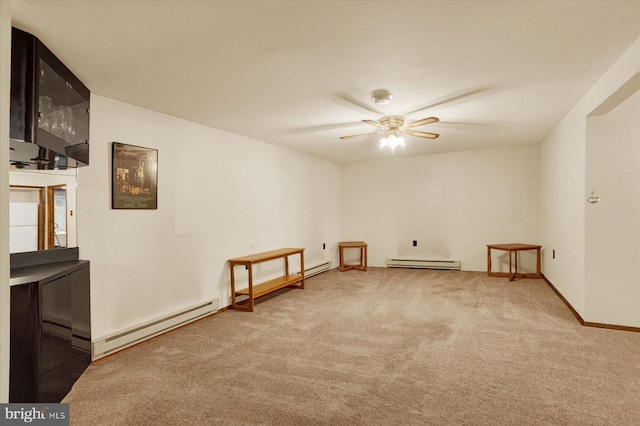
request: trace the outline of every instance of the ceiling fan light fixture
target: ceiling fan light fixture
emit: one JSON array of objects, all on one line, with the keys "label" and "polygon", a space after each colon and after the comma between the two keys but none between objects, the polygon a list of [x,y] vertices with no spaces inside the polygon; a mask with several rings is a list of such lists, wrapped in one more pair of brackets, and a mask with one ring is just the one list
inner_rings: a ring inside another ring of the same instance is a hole
[{"label": "ceiling fan light fixture", "polygon": [[378,90],[373,92],[371,99],[373,100],[375,104],[380,105],[385,105],[390,103],[393,98],[392,94],[385,90]]},{"label": "ceiling fan light fixture", "polygon": [[381,139],[380,140],[380,148],[384,148],[386,147],[390,148],[391,152],[393,153],[395,149],[399,146],[405,146],[405,139],[401,136],[400,136],[395,133],[391,133]]}]

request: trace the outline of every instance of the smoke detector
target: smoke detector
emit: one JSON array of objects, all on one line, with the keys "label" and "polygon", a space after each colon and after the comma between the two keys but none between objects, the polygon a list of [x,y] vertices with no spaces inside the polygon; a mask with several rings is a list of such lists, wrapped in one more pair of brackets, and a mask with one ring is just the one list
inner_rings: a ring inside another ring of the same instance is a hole
[{"label": "smoke detector", "polygon": [[390,103],[393,98],[393,95],[386,90],[377,90],[372,93],[372,95],[371,99],[373,100],[375,104],[380,105],[385,105]]}]

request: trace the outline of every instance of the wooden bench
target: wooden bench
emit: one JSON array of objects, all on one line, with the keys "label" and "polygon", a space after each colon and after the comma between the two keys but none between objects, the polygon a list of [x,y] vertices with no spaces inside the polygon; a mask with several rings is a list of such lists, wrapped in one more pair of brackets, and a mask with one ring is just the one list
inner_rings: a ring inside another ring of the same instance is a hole
[{"label": "wooden bench", "polygon": [[[237,258],[229,259],[231,284],[232,309],[253,312],[255,299],[285,287],[292,287],[304,289],[304,248],[284,248],[280,249],[246,256]],[[253,284],[253,265],[278,259],[284,259],[284,275],[259,284]],[[245,266],[248,271],[248,287],[240,290],[236,290],[235,285],[235,266],[240,265]],[[300,255],[300,274],[290,274],[288,257],[292,255]],[[248,296],[248,299],[238,303],[237,296]],[[246,304],[239,303],[249,302]]]}]

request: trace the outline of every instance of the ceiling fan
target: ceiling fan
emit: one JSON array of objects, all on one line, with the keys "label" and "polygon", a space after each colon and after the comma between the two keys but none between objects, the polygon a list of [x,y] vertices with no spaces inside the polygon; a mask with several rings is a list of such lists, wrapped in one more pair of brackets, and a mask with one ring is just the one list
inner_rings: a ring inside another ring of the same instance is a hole
[{"label": "ceiling fan", "polygon": [[402,134],[431,139],[439,138],[439,134],[413,130],[409,129],[440,121],[437,117],[429,117],[406,124],[404,124],[404,116],[394,115],[381,117],[379,122],[371,120],[362,120],[363,122],[380,128],[382,131],[373,132],[361,134],[340,137],[340,139],[348,139],[378,134],[387,134],[380,141],[380,147],[390,147],[392,152],[398,146],[404,146],[404,138],[400,135]]}]

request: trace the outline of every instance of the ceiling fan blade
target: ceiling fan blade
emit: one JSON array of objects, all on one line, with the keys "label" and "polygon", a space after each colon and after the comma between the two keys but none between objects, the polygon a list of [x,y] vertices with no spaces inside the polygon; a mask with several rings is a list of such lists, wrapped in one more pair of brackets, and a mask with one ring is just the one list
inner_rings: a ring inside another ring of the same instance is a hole
[{"label": "ceiling fan blade", "polygon": [[387,129],[385,126],[378,122],[371,120],[362,120],[362,122],[378,127],[386,130]]},{"label": "ceiling fan blade", "polygon": [[315,125],[302,127],[285,129],[287,133],[297,134],[318,132],[322,132],[332,130],[343,129],[348,128],[352,128],[360,125],[361,121],[353,121],[355,122],[337,123],[331,123]]},{"label": "ceiling fan blade", "polygon": [[406,130],[402,130],[401,133],[419,137],[431,139],[435,139],[439,137],[439,134],[418,131]]},{"label": "ceiling fan blade", "polygon": [[368,111],[378,115],[382,114],[382,112],[370,106],[365,103],[358,100],[349,95],[342,93],[338,93],[334,95],[335,100],[344,105],[359,112],[363,112],[353,107],[354,106]]},{"label": "ceiling fan blade", "polygon": [[[429,104],[421,106],[411,111],[404,113],[407,115],[413,114],[418,112],[439,106],[447,104],[455,105],[476,99],[484,92],[489,92],[494,90],[494,87],[482,87],[478,88],[465,91],[460,91],[452,94],[446,97],[441,98]],[[485,96],[488,93],[484,93]]]},{"label": "ceiling fan blade", "polygon": [[360,137],[374,135],[381,133],[384,133],[382,132],[373,132],[369,133],[355,135],[345,136],[340,137],[340,139],[348,139]]},{"label": "ceiling fan blade", "polygon": [[437,117],[429,117],[427,118],[426,118],[409,123],[403,126],[403,128],[410,128],[424,125],[440,121]]}]

